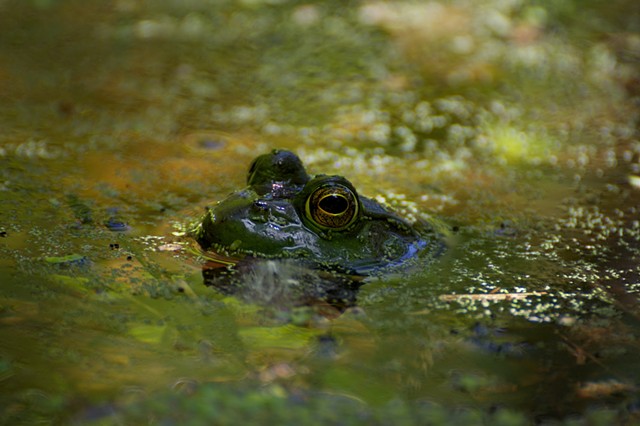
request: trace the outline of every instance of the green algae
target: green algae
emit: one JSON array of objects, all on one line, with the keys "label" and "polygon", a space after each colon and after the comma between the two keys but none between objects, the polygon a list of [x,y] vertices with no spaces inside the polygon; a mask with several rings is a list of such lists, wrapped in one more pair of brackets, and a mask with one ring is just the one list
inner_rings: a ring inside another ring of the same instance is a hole
[{"label": "green algae", "polygon": [[[325,3],[281,1],[208,2],[20,2],[2,1],[0,22],[8,35],[0,40],[1,120],[9,125],[0,137],[0,373],[3,422],[129,422],[234,423],[268,419],[274,423],[461,424],[528,424],[532,422],[608,424],[637,422],[637,356],[640,229],[637,216],[640,144],[637,140],[638,13],[630,1],[598,2],[494,1]],[[314,173],[343,173],[365,194],[376,197],[412,219],[435,218],[449,237],[446,254],[423,270],[369,282],[361,290],[358,310],[332,319],[284,306],[255,307],[202,286],[201,262],[167,226],[200,214],[202,206],[242,186],[246,164],[258,153],[277,146],[296,150]],[[102,225],[117,209],[132,230],[114,234]],[[87,268],[63,267],[90,258]]]}]

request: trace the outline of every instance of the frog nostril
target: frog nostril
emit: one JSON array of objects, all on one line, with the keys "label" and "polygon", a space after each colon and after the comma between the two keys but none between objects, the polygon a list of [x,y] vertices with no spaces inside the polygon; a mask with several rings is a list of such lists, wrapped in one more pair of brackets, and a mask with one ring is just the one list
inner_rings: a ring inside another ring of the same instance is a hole
[{"label": "frog nostril", "polygon": [[256,211],[262,212],[264,211],[268,211],[269,207],[268,203],[266,201],[262,200],[257,200],[253,202],[253,209]]}]

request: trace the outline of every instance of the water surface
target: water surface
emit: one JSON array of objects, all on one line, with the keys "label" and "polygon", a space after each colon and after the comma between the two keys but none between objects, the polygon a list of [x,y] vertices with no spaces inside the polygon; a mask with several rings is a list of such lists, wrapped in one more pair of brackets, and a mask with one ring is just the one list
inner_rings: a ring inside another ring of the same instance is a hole
[{"label": "water surface", "polygon": [[[0,0],[0,276],[0,373],[2,417],[7,424],[76,422],[229,423],[270,417],[278,423],[395,423],[518,424],[580,421],[605,424],[638,422],[638,311],[640,231],[640,145],[638,141],[639,11],[634,2],[482,1],[421,2],[171,1],[141,2],[126,1]],[[356,308],[334,318],[321,318],[303,309],[267,308],[229,298],[202,284],[201,262],[173,232],[205,207],[243,186],[250,160],[274,147],[296,150],[312,173],[342,173],[363,193],[395,207],[408,217],[438,221],[447,234],[448,249],[440,258],[412,273],[371,282],[362,288]]]}]

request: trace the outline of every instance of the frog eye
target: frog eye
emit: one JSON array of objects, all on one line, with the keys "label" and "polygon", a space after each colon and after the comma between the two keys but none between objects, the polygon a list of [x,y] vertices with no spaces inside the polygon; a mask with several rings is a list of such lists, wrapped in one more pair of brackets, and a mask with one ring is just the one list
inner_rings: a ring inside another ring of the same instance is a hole
[{"label": "frog eye", "polygon": [[333,182],[329,182],[318,187],[308,196],[305,206],[305,213],[308,219],[312,221],[315,225],[323,229],[332,230],[343,230],[353,223],[358,214],[359,206],[355,192],[350,188],[344,185]]}]

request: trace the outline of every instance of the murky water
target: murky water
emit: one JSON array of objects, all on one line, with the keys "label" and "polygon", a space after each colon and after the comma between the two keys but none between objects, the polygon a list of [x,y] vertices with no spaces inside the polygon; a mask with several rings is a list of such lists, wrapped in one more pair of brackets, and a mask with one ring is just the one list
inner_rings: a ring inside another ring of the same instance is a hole
[{"label": "murky water", "polygon": [[[390,2],[192,1],[182,2],[0,0],[0,403],[5,424],[61,423],[109,423],[228,424],[267,417],[278,423],[469,424],[516,424],[567,422],[630,423],[639,422],[638,293],[640,289],[640,143],[638,139],[640,11],[633,1],[563,3],[514,1]],[[360,192],[390,204],[409,218],[437,220],[448,233],[446,253],[417,271],[368,283],[359,291],[357,308],[327,319],[304,310],[253,305],[221,294],[203,284],[200,259],[174,231],[213,202],[242,187],[252,158],[276,146],[297,151],[311,172],[343,174]]]}]

